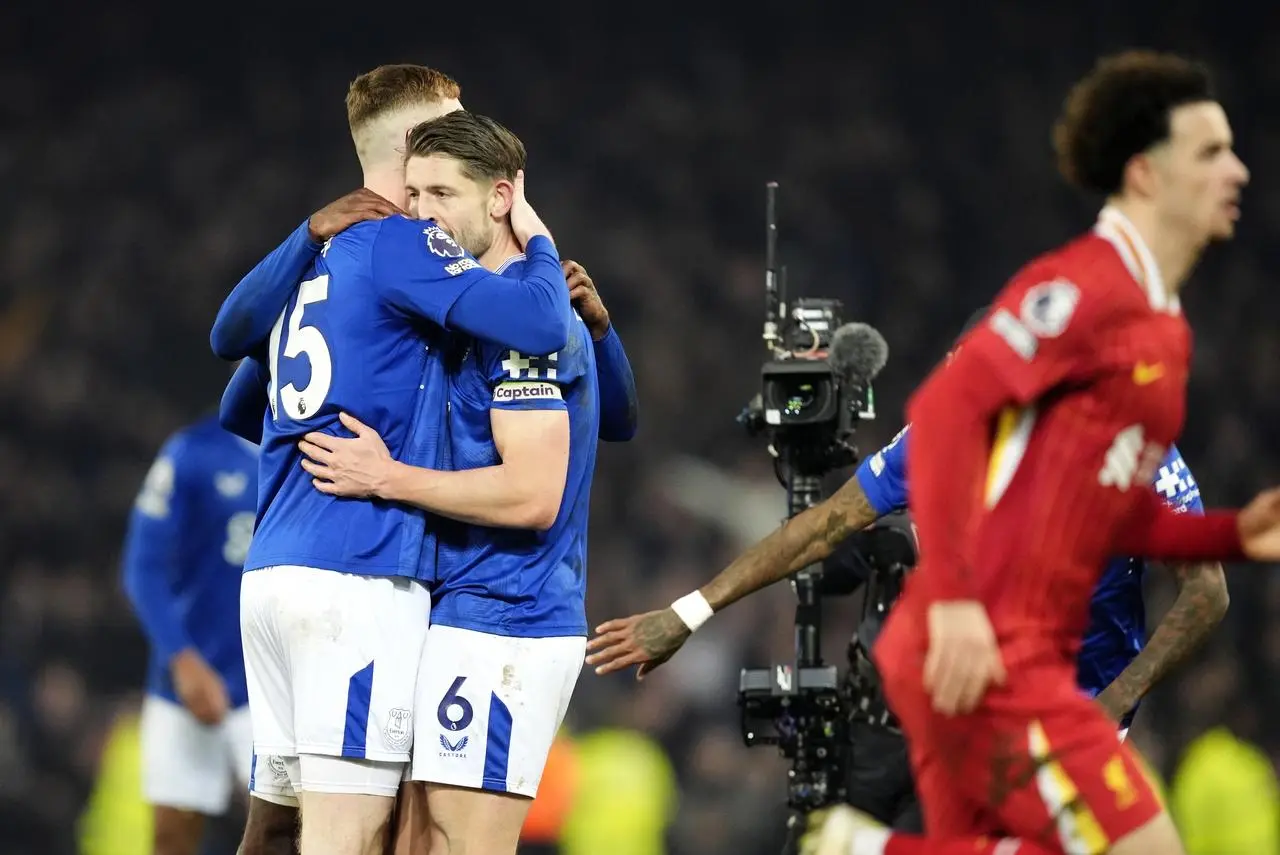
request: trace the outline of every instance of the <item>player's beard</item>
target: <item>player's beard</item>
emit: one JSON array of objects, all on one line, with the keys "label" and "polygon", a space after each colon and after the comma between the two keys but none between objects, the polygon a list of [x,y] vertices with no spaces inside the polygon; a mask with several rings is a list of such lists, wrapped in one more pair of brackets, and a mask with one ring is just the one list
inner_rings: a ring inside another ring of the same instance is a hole
[{"label": "player's beard", "polygon": [[490,249],[494,242],[493,231],[491,227],[487,228],[483,225],[473,227],[469,226],[458,229],[458,233],[453,236],[459,245],[474,257],[479,259]]}]

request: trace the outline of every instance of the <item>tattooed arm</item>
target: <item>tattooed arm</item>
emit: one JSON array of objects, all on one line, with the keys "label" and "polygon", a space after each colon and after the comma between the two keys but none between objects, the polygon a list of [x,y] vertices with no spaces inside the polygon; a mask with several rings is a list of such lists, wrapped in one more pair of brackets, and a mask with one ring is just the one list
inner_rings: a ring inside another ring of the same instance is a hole
[{"label": "tattooed arm", "polygon": [[1217,563],[1173,564],[1172,569],[1178,584],[1177,597],[1141,651],[1113,682],[1096,699],[1114,719],[1121,720],[1154,685],[1201,643],[1211,630],[1216,627],[1227,611],[1229,599],[1223,567]]},{"label": "tattooed arm", "polygon": [[837,545],[855,532],[865,528],[877,520],[879,515],[871,505],[858,480],[853,477],[825,501],[796,515],[736,559],[700,590],[714,611],[718,611],[744,597],[828,557]]},{"label": "tattooed arm", "polygon": [[[857,477],[852,478],[827,500],[796,515],[736,559],[701,589],[700,593],[712,611],[718,611],[742,598],[829,556],[837,545],[853,533],[872,524],[880,515],[872,506]],[[668,660],[690,636],[691,629],[673,607],[604,623],[597,628],[598,635],[589,642],[587,664],[597,666],[596,673],[603,674],[640,664],[639,677]]]}]

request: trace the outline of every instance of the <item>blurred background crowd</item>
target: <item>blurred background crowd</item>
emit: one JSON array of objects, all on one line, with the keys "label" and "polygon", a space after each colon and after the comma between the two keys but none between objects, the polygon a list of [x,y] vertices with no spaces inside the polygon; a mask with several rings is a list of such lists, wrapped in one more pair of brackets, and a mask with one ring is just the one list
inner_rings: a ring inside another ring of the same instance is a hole
[{"label": "blurred background crowd", "polygon": [[[703,581],[780,520],[785,504],[761,440],[746,437],[734,419],[759,384],[764,181],[781,181],[782,247],[793,293],[841,298],[848,319],[872,322],[888,339],[892,356],[876,387],[879,415],[858,436],[869,453],[899,430],[903,401],[969,316],[1026,259],[1088,226],[1098,201],[1078,199],[1056,178],[1047,133],[1066,88],[1101,52],[1134,45],[1181,48],[1214,62],[1242,156],[1255,174],[1237,241],[1210,254],[1183,300],[1198,336],[1183,451],[1210,505],[1238,503],[1280,479],[1280,384],[1279,293],[1270,274],[1280,266],[1280,71],[1266,38],[1280,21],[1275,9],[1232,20],[1231,4],[1109,2],[936,4],[919,1],[804,12],[793,5],[726,18],[712,10],[621,7],[611,22],[564,3],[505,21],[437,8],[375,15],[312,6],[305,17],[217,7],[180,21],[168,6],[5,5],[0,22],[0,310],[0,853],[132,852],[122,818],[105,822],[86,806],[137,785],[128,775],[99,782],[105,746],[127,755],[147,651],[119,584],[118,555],[126,514],[154,452],[168,434],[215,405],[230,371],[207,348],[208,327],[225,292],[308,213],[360,183],[342,100],[350,78],[382,62],[424,62],[459,80],[467,108],[495,116],[522,136],[530,152],[529,194],[564,252],[591,272],[625,343],[640,387],[641,431],[631,444],[603,447],[594,487],[588,618],[593,622],[662,606]],[[766,855],[781,848],[786,765],[769,750],[742,747],[735,705],[738,668],[786,660],[792,647],[793,597],[782,585],[717,616],[674,660],[645,682],[583,673],[569,718],[580,783],[564,852]],[[1168,783],[1194,744],[1203,748],[1187,802],[1228,822],[1244,803],[1236,788],[1274,787],[1272,765],[1280,756],[1280,578],[1271,567],[1229,569],[1232,607],[1212,641],[1143,705],[1132,736]],[[848,599],[828,606],[824,653],[839,662],[857,611]],[[1168,603],[1172,585],[1154,578],[1153,601]]]}]

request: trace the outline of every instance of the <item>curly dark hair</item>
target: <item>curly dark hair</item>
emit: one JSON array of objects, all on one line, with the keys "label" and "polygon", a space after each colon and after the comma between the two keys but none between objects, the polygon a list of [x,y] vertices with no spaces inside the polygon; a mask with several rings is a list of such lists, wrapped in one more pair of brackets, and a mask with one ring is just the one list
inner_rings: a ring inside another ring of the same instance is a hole
[{"label": "curly dark hair", "polygon": [[1134,49],[1101,59],[1090,73],[1071,88],[1052,133],[1060,171],[1069,183],[1090,192],[1111,196],[1122,189],[1125,166],[1132,157],[1169,138],[1171,113],[1175,108],[1189,104],[1216,100],[1211,73],[1205,65],[1174,54]]}]

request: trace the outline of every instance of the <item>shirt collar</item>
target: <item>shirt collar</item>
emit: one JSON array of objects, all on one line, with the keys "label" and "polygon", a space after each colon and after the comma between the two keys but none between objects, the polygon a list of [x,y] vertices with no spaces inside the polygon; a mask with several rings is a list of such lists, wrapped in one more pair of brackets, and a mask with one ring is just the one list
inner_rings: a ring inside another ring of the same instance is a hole
[{"label": "shirt collar", "polygon": [[1101,210],[1093,232],[1113,245],[1135,281],[1146,292],[1151,308],[1177,315],[1180,311],[1180,302],[1177,296],[1169,294],[1158,266],[1148,245],[1130,219],[1115,207],[1108,205]]},{"label": "shirt collar", "polygon": [[497,274],[501,274],[509,267],[513,264],[519,261],[526,260],[526,253],[519,253],[508,258],[501,263],[494,272]]}]

